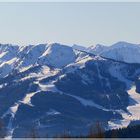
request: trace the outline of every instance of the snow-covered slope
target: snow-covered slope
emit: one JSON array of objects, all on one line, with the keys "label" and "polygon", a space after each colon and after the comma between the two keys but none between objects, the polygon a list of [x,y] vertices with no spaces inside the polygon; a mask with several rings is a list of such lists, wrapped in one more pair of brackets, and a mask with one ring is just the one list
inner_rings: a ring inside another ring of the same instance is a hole
[{"label": "snow-covered slope", "polygon": [[48,44],[38,44],[40,45],[30,46],[26,46],[22,48],[21,49],[19,53],[20,60],[21,58],[22,60],[20,64],[20,68],[28,67],[37,63],[39,57],[44,53],[48,46],[46,45]]},{"label": "snow-covered slope", "polygon": [[97,44],[96,46],[92,46],[88,47],[88,52],[92,53],[96,55],[100,55],[101,54],[109,49],[109,47],[103,45]]},{"label": "snow-covered slope", "polygon": [[12,72],[12,71],[15,67],[16,62],[18,61],[18,57],[17,57],[19,50],[20,47],[15,45],[6,44],[2,45],[4,44],[0,44],[0,77],[3,77],[7,75]]},{"label": "snow-covered slope", "polygon": [[40,64],[47,65],[57,68],[61,68],[75,61],[76,60],[76,56],[72,48],[68,46],[63,45],[56,43],[52,44],[51,43],[48,47],[48,48],[39,59],[38,63]]},{"label": "snow-covered slope", "polygon": [[8,44],[3,44],[5,45],[1,44],[0,45],[0,63],[2,63],[10,60],[17,56],[17,54],[19,50],[19,46]]},{"label": "snow-covered slope", "polygon": [[98,46],[89,48],[90,52],[94,53],[95,54],[100,55],[104,57],[113,59],[119,61],[121,61],[129,63],[140,63],[140,46],[139,44],[135,44],[124,42],[119,42],[117,43],[116,43],[110,46],[96,45]]},{"label": "snow-covered slope", "polygon": [[74,44],[72,47],[73,49],[83,51],[87,51],[88,48],[87,48],[83,46]]},{"label": "snow-covered slope", "polygon": [[[0,45],[0,116],[3,120],[8,130],[10,138],[12,136],[19,137],[28,135],[34,125],[37,129],[39,134],[43,137],[42,134],[46,136],[45,132],[52,136],[59,134],[65,130],[70,130],[71,134],[77,135],[81,133],[86,134],[89,129],[93,124],[93,122],[100,121],[104,123],[104,127],[110,129],[128,126],[133,119],[138,120],[140,119],[140,114],[138,110],[140,102],[140,66],[133,63],[139,63],[139,45],[136,45],[124,42],[120,42],[108,47],[98,45],[95,47],[91,47],[85,50],[84,48],[79,46],[71,47],[56,43],[25,46]],[[123,61],[131,63],[131,64],[119,62]],[[99,55],[105,56],[103,58]],[[98,55],[93,55],[92,53],[96,54]]]},{"label": "snow-covered slope", "polygon": [[37,45],[21,46],[17,46],[6,44],[5,45],[3,44],[0,45],[0,77],[4,77],[16,70],[17,71],[24,71],[30,68],[34,65],[47,65],[56,68],[61,68],[69,64],[74,62],[76,60],[77,56],[76,52],[74,52],[73,48],[68,46],[63,45],[56,43],[52,43],[54,44],[41,44]]}]

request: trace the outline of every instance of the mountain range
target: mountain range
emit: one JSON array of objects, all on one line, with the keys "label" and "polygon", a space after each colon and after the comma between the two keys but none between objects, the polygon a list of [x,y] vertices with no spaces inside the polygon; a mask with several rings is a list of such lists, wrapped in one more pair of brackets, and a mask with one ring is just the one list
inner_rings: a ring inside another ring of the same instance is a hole
[{"label": "mountain range", "polygon": [[139,121],[140,117],[140,70],[140,45],[124,42],[119,42],[110,46],[98,45],[89,47],[85,47],[77,45],[69,46],[57,43],[23,46],[19,46],[8,44],[0,44],[0,116],[4,123],[7,134],[7,137],[29,137],[31,131],[35,128],[40,137],[51,136],[55,136],[61,134],[66,131],[72,135],[87,134],[89,130],[97,121],[101,122],[105,130],[121,128],[129,126],[135,121]]}]

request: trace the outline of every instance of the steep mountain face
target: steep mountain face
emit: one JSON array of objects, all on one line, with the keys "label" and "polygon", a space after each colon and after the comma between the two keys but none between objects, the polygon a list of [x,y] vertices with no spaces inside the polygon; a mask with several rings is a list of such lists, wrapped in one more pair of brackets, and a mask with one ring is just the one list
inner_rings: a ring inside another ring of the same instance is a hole
[{"label": "steep mountain face", "polygon": [[[90,128],[98,121],[100,121],[105,129],[111,129],[115,128],[126,127],[130,124],[132,120],[139,120],[140,114],[138,110],[140,103],[139,97],[140,87],[140,64],[121,62],[99,56],[83,51],[76,50],[71,47],[56,43],[52,44],[44,44],[33,46],[15,47],[15,53],[10,56],[10,60],[15,59],[12,63],[8,63],[10,67],[3,69],[3,66],[0,70],[4,72],[8,71],[6,75],[0,74],[0,116],[6,127],[8,137],[30,137],[35,129],[40,137],[50,136],[54,136],[62,134],[66,131],[73,135],[87,134]],[[4,53],[6,49],[2,48],[0,62],[3,64],[9,62],[9,59],[3,59]],[[11,67],[13,63],[15,67]]]},{"label": "steep mountain face", "polygon": [[140,63],[140,44],[135,44],[124,42],[118,42],[118,43],[111,45],[113,46],[109,46],[97,45],[96,47],[92,47],[88,49],[93,53],[97,55],[100,55],[104,57],[113,59],[119,61],[121,61],[129,63]]}]

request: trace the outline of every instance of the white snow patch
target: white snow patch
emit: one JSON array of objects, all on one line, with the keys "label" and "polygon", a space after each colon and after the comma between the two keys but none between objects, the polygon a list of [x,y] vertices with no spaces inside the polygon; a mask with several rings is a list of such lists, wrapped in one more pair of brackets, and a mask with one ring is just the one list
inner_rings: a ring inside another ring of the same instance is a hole
[{"label": "white snow patch", "polygon": [[19,69],[19,72],[23,72],[31,68],[32,66],[33,65],[28,65],[30,66],[23,67]]},{"label": "white snow patch", "polygon": [[20,101],[21,103],[26,104],[30,106],[33,106],[31,102],[31,98],[38,92],[34,92],[30,93],[26,94],[27,95],[23,98],[24,99]]},{"label": "white snow patch", "polygon": [[11,114],[12,118],[14,118],[19,106],[19,103],[15,103],[12,107],[9,108],[7,112],[3,114],[2,118],[3,118],[9,114]]},{"label": "white snow patch", "polygon": [[130,89],[127,91],[129,95],[129,106],[127,108],[128,112],[126,112],[122,110],[117,110],[115,111],[122,115],[123,119],[121,120],[111,120],[108,122],[109,128],[110,129],[115,129],[127,127],[130,123],[132,121],[136,120],[140,120],[140,94],[136,92],[136,86],[132,86],[131,89]]},{"label": "white snow patch", "polygon": [[38,77],[40,75],[36,73],[30,73],[30,74],[20,79],[20,81],[24,81],[28,79]]},{"label": "white snow patch", "polygon": [[[0,59],[5,55],[9,52],[1,52],[0,55]],[[1,61],[0,60],[0,62],[1,62]]]},{"label": "white snow patch", "polygon": [[106,111],[110,111],[109,110],[100,105],[97,104],[90,100],[85,99],[74,95],[63,93],[65,94],[72,97],[76,99],[82,104],[85,106],[88,106],[95,107],[102,110]]},{"label": "white snow patch", "polygon": [[80,68],[81,69],[85,67],[85,63],[90,60],[93,60],[95,58],[88,56],[90,55],[87,55],[79,59],[73,63],[70,64],[66,66],[66,69],[65,69],[67,73],[71,73],[75,72],[75,70]]},{"label": "white snow patch", "polygon": [[0,85],[0,89],[8,85],[6,84],[8,83],[5,83]]},{"label": "white snow patch", "polygon": [[12,60],[6,61],[7,64],[12,65],[13,63],[13,66],[17,59],[15,56],[14,58],[10,59]]},{"label": "white snow patch", "polygon": [[109,129],[113,129],[126,128],[128,126],[130,122],[126,120],[110,120],[112,121],[108,121],[108,123]]},{"label": "white snow patch", "polygon": [[[136,86],[132,86],[132,87],[129,91],[128,89],[128,93],[130,98],[130,104],[127,108],[127,109],[130,113],[133,120],[140,120],[140,94],[136,92]],[[133,99],[135,102],[135,103],[131,100]]]},{"label": "white snow patch", "polygon": [[77,66],[81,68],[84,68],[85,67],[85,63],[90,60],[93,60],[93,57],[91,57],[87,55],[88,56],[86,56],[80,60],[75,63],[75,66]]},{"label": "white snow patch", "polygon": [[16,103],[14,106],[10,107],[10,112],[12,113],[13,119],[18,109],[19,105],[19,103]]},{"label": "white snow patch", "polygon": [[59,80],[65,77],[67,75],[65,74],[59,76]]},{"label": "white snow patch", "polygon": [[53,76],[59,73],[60,69],[54,68],[56,69],[52,69],[47,66],[42,66],[42,68],[40,74],[40,78],[39,76],[38,80],[41,80],[48,77]]},{"label": "white snow patch", "polygon": [[61,114],[61,113],[53,109],[51,109],[47,112],[45,113],[50,116],[51,115],[57,115]]},{"label": "white snow patch", "polygon": [[50,83],[42,84],[38,83],[39,86],[41,91],[46,91],[59,92],[59,93],[62,92],[58,90],[53,83],[54,82],[48,82]]},{"label": "white snow patch", "polygon": [[10,73],[12,72],[13,68],[13,66],[7,63],[2,63],[0,66],[0,76],[1,78],[5,77]]},{"label": "white snow patch", "polygon": [[6,117],[8,114],[11,114],[11,116],[9,120],[8,127],[7,125],[8,132],[6,137],[4,138],[7,139],[12,139],[13,133],[15,128],[13,128],[13,120],[19,107],[20,103],[18,102],[19,103],[15,103],[12,107],[11,106],[5,114],[3,114],[2,118]]}]

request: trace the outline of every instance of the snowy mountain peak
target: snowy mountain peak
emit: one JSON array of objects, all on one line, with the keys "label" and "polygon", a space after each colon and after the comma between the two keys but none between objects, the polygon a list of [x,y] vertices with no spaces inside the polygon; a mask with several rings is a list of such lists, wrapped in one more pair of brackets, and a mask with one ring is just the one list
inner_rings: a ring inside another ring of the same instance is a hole
[{"label": "snowy mountain peak", "polygon": [[99,55],[100,55],[107,58],[113,59],[119,61],[121,61],[129,63],[140,63],[140,46],[139,44],[135,44],[129,43],[123,41],[119,41],[121,42],[118,42],[110,46],[99,45],[99,44],[94,47],[93,47],[88,50],[94,54]]},{"label": "snowy mountain peak", "polygon": [[119,61],[123,61],[129,63],[140,63],[140,45],[128,43],[126,42],[119,42],[113,45],[107,50],[102,53],[103,56],[105,57],[114,59]]},{"label": "snowy mountain peak", "polygon": [[80,45],[74,44],[73,44],[72,48],[77,50],[86,51],[88,49],[85,47]]},{"label": "snowy mountain peak", "polygon": [[43,44],[36,45],[20,46],[8,44],[0,44],[0,77],[4,77],[10,73],[15,69],[21,71],[26,69],[26,70],[33,66],[37,64],[50,66],[56,68],[61,68],[66,66],[72,63],[74,63],[81,60],[89,54],[94,53],[92,54],[103,56],[103,57],[125,62],[130,63],[140,63],[140,45],[138,44],[134,44],[122,41],[114,44],[110,46],[106,46],[99,44],[95,45],[97,46],[92,46],[88,48],[78,45],[69,46],[60,44],[59,43]]},{"label": "snowy mountain peak", "polygon": [[98,55],[107,50],[108,48],[109,47],[99,44],[95,45],[97,46],[93,46],[93,45],[88,48],[88,51],[96,55]]},{"label": "snowy mountain peak", "polygon": [[20,47],[16,45],[6,44],[0,44],[0,51],[4,51],[2,52],[7,51],[14,52],[18,50]]},{"label": "snowy mountain peak", "polygon": [[76,58],[76,56],[72,48],[68,46],[59,44],[57,43],[52,43],[54,44],[49,44],[47,49],[40,58],[39,61],[39,63],[45,64],[53,67],[60,68],[65,66],[69,64],[70,63],[74,62]]},{"label": "snowy mountain peak", "polygon": [[[6,134],[11,137],[25,137],[29,135],[33,127],[37,128],[37,132],[38,136],[42,137],[46,136],[46,128],[47,130],[47,135],[54,136],[61,133],[65,130],[70,130],[69,132],[74,135],[79,134],[87,134],[88,130],[93,126],[93,122],[98,120],[104,124],[103,128],[108,129],[127,127],[134,119],[139,121],[140,115],[139,109],[140,105],[140,65],[130,64],[119,62],[122,61],[133,63],[140,63],[140,49],[139,45],[123,42],[119,42],[109,47],[99,44],[94,47],[90,47],[86,51],[82,51],[83,47],[77,46],[71,47],[57,43],[25,46],[21,47],[9,45],[0,45],[0,116],[3,120],[6,127]],[[106,58],[111,58],[115,60],[121,60],[119,61],[115,61]],[[91,54],[92,50],[93,53],[98,55]],[[79,117],[83,119],[76,119]]]},{"label": "snowy mountain peak", "polygon": [[128,47],[126,48],[139,47],[140,47],[140,45],[138,44],[134,44],[123,41],[119,41],[121,42],[118,42],[112,45],[111,47],[115,48],[119,47],[120,48]]}]

